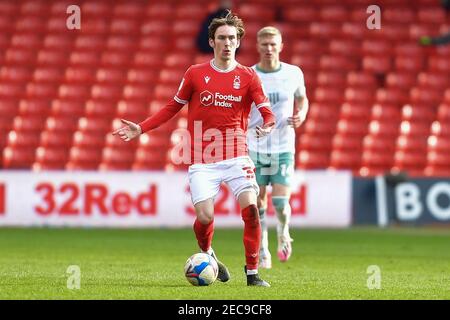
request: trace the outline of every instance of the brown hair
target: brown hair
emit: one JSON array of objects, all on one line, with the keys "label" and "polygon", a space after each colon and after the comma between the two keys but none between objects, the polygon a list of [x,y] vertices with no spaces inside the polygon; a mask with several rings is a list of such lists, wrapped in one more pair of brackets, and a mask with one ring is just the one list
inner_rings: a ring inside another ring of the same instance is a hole
[{"label": "brown hair", "polygon": [[237,32],[237,38],[240,39],[245,35],[244,25],[242,20],[231,12],[232,11],[228,10],[228,14],[224,17],[220,18],[214,18],[210,24],[208,28],[208,36],[210,39],[214,39],[216,30],[221,26],[226,25],[232,26],[236,28]]}]

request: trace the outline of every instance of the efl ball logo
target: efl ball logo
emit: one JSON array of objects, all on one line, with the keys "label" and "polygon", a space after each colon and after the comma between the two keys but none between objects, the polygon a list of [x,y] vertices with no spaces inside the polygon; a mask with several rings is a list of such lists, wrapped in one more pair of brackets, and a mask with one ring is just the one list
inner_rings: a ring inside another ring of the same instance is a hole
[{"label": "efl ball logo", "polygon": [[206,90],[200,93],[200,100],[201,104],[205,106],[209,106],[213,104],[213,94],[210,92]]}]

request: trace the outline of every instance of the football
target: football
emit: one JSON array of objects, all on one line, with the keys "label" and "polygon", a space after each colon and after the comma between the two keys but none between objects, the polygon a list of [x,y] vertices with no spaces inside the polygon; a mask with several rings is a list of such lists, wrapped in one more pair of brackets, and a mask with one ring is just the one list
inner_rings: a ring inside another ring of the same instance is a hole
[{"label": "football", "polygon": [[218,267],[217,263],[214,258],[209,255],[205,253],[196,253],[187,259],[184,269],[184,272],[187,280],[194,286],[207,286],[211,284],[216,280],[218,273]]}]

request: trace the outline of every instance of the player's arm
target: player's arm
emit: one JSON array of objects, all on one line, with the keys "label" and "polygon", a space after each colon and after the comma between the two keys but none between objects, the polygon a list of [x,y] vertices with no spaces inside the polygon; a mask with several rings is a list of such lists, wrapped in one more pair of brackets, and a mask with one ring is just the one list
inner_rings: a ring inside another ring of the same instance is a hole
[{"label": "player's arm", "polygon": [[188,69],[185,74],[183,80],[182,80],[177,93],[173,99],[163,108],[153,115],[138,124],[122,119],[121,121],[126,125],[113,132],[113,135],[117,135],[125,141],[129,141],[137,137],[143,133],[157,128],[169,120],[178,113],[189,100],[192,92],[192,84],[190,76],[190,69]]},{"label": "player's arm", "polygon": [[274,113],[270,110],[270,102],[268,98],[263,89],[262,83],[255,71],[250,88],[250,92],[253,100],[257,109],[260,113],[263,120],[263,126],[255,126],[256,132],[256,136],[261,137],[269,134],[274,126],[276,121]]},{"label": "player's arm", "polygon": [[309,101],[306,95],[306,94],[303,96],[295,97],[296,105],[294,109],[294,114],[293,116],[288,118],[288,124],[295,128],[297,128],[301,126],[306,119],[307,114],[309,109]]},{"label": "player's arm", "polygon": [[294,108],[294,112],[293,116],[288,118],[288,124],[292,126],[295,129],[301,126],[306,119],[307,114],[309,109],[309,101],[306,94],[306,91],[303,72],[298,67],[298,71],[297,82],[298,80],[297,88],[294,94],[296,105]]}]

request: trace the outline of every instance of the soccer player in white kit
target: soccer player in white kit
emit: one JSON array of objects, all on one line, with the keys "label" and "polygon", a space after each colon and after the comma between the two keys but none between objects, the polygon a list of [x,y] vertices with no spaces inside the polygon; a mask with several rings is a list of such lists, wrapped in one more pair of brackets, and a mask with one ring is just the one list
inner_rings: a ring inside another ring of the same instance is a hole
[{"label": "soccer player in white kit", "polygon": [[214,19],[209,26],[209,42],[214,51],[214,59],[205,63],[191,66],[186,72],[175,96],[167,105],[154,115],[137,124],[123,119],[125,126],[113,132],[127,142],[143,133],[156,128],[174,116],[184,105],[188,104],[188,128],[190,139],[189,182],[192,200],[196,213],[196,219],[193,227],[200,249],[209,254],[218,262],[219,270],[218,279],[224,283],[230,279],[229,271],[223,263],[218,260],[211,246],[214,230],[214,201],[222,182],[227,183],[240,204],[244,226],[243,242],[245,251],[247,286],[271,286],[259,277],[258,270],[261,230],[257,205],[257,197],[259,190],[254,173],[254,165],[248,154],[246,139],[249,113],[254,102],[264,121],[256,129],[256,136],[261,137],[269,134],[275,123],[275,118],[270,109],[270,102],[263,90],[261,82],[254,69],[240,65],[235,59],[235,52],[244,33],[242,20],[230,13],[224,18]]},{"label": "soccer player in white kit", "polygon": [[[294,170],[295,148],[295,130],[305,121],[309,106],[304,81],[303,73],[300,68],[280,61],[279,55],[283,47],[282,36],[279,30],[274,27],[269,26],[260,29],[257,35],[257,49],[261,60],[253,67],[261,78],[265,90],[269,97],[276,120],[276,125],[271,135],[256,140],[250,132],[248,139],[249,153],[256,166],[256,177],[260,190],[258,201],[258,205],[262,230],[261,236],[260,263],[260,268],[271,268],[272,262],[268,244],[268,229],[266,221],[267,199],[267,186],[272,185],[272,202],[278,219],[277,230],[278,245],[277,254],[280,261],[285,262],[291,257],[292,249],[289,228],[291,210],[289,202],[291,191],[290,185]],[[261,117],[253,107],[250,116],[249,129],[255,128],[263,123]],[[297,101],[297,108],[293,105]]]}]

